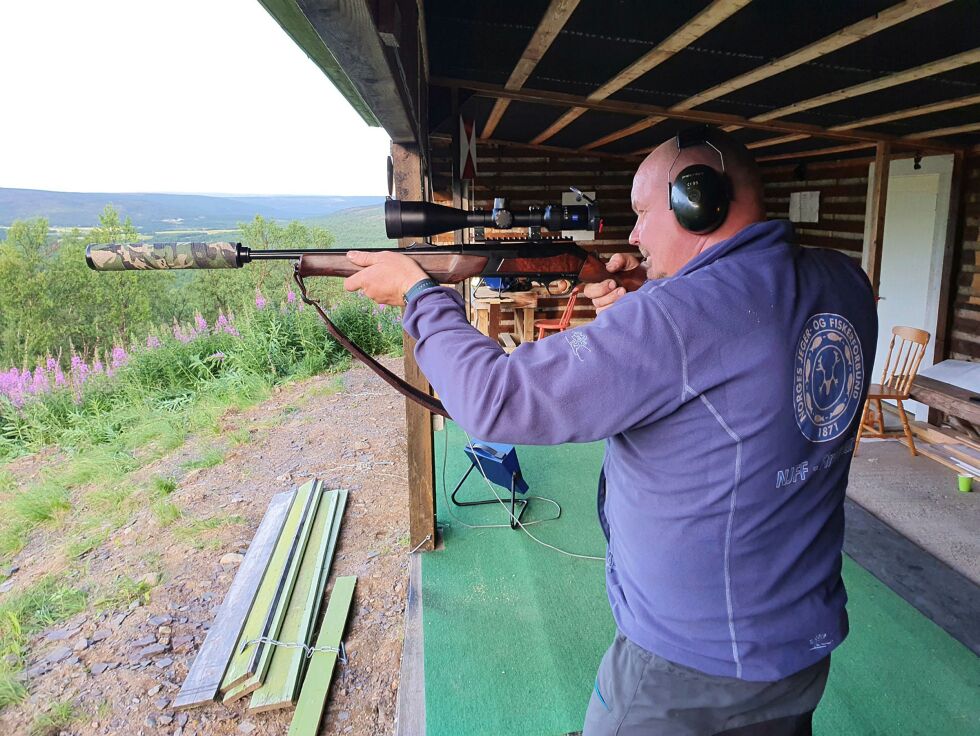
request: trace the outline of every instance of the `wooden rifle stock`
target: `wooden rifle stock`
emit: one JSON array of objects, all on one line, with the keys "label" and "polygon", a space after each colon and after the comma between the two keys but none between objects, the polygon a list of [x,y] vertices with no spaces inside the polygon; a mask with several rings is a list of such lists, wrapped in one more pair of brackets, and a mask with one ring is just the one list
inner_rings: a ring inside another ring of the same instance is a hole
[{"label": "wooden rifle stock", "polygon": [[[425,253],[414,254],[406,252],[432,278],[440,283],[453,284],[461,282],[468,278],[482,275],[489,260],[487,256],[452,253],[441,254]],[[333,276],[348,277],[363,269],[350,261],[343,250],[335,254],[313,253],[300,256],[298,270],[302,277],[325,276]]]},{"label": "wooden rifle stock", "polygon": [[[453,284],[461,282],[468,278],[484,276],[553,280],[561,278],[569,278],[588,283],[597,283],[610,278],[631,292],[637,289],[646,281],[646,273],[639,267],[627,272],[609,273],[604,262],[594,255],[576,248],[561,252],[535,254],[533,248],[516,256],[505,247],[496,252],[493,247],[479,246],[469,252],[447,249],[445,253],[423,252],[413,252],[412,248],[400,249],[399,252],[413,259],[431,277],[440,283]],[[298,271],[302,277],[331,276],[347,277],[362,270],[347,258],[346,250],[334,253],[306,253],[299,256]]]}]

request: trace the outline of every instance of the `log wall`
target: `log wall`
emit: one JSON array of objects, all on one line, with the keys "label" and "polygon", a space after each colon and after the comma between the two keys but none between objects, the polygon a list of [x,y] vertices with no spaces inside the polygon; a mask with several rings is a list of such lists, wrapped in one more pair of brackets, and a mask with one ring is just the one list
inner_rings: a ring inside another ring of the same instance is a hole
[{"label": "log wall", "polygon": [[808,164],[802,172],[795,166],[763,168],[767,215],[771,219],[789,219],[790,194],[794,192],[819,191],[819,221],[815,223],[795,223],[801,245],[835,249],[846,253],[860,263],[862,254],[867,196],[869,159]]},{"label": "log wall", "polygon": [[974,155],[966,159],[964,171],[965,181],[965,190],[961,213],[961,221],[958,231],[961,235],[955,249],[953,286],[950,290],[952,301],[952,312],[948,357],[966,360],[980,360],[980,234],[980,155]]}]

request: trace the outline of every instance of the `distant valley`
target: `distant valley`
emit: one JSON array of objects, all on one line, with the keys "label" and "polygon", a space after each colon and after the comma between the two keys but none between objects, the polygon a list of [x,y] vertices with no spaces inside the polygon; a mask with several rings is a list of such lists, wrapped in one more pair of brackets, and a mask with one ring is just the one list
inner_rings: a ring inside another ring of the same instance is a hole
[{"label": "distant valley", "polygon": [[85,228],[97,225],[99,215],[107,204],[112,204],[123,218],[129,217],[137,228],[154,240],[233,240],[239,224],[253,219],[256,215],[283,222],[297,220],[325,227],[336,234],[338,247],[360,247],[385,244],[381,196],[239,196],[139,193],[86,193],[7,188],[0,188],[0,227],[5,228],[17,220],[45,217],[54,230],[75,227]]}]

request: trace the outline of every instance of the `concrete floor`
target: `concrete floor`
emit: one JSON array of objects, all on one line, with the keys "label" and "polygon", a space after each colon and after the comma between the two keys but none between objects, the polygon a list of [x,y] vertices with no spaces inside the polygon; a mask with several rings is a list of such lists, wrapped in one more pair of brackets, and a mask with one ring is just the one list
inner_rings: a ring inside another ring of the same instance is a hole
[{"label": "concrete floor", "polygon": [[907,448],[896,440],[875,440],[864,439],[852,463],[847,496],[900,533],[975,583],[980,584],[980,480],[976,480],[974,493],[958,492],[956,474],[948,468],[924,456],[911,457]]}]

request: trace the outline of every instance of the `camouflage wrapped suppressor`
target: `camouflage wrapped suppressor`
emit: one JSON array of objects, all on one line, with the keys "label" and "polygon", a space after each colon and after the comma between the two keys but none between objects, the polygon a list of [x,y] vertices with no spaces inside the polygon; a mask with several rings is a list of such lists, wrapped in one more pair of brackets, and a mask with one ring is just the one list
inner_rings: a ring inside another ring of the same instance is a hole
[{"label": "camouflage wrapped suppressor", "polygon": [[238,268],[242,265],[239,244],[227,242],[206,243],[198,242],[178,242],[174,243],[121,243],[89,245],[86,250],[86,260],[89,267],[97,271],[125,271],[129,270]]}]

